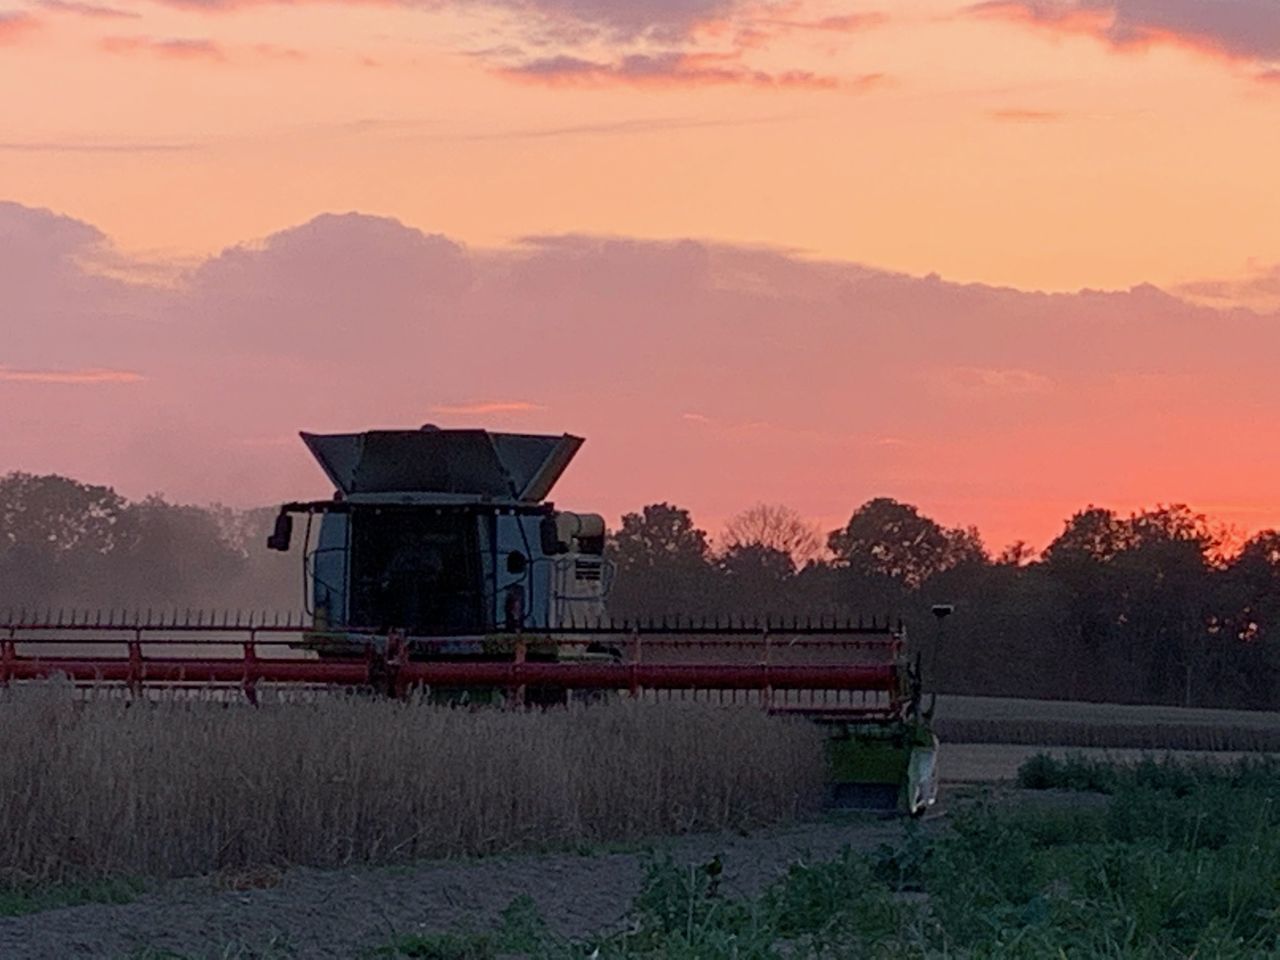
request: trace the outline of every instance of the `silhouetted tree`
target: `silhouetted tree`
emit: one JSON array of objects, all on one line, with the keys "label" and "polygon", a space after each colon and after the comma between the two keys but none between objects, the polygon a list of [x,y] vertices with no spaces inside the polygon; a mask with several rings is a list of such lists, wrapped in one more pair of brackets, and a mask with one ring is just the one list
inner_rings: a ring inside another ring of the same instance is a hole
[{"label": "silhouetted tree", "polygon": [[886,578],[909,589],[915,589],[937,573],[965,563],[983,563],[987,558],[976,529],[949,529],[920,514],[916,507],[888,498],[876,498],[858,508],[844,528],[832,532],[828,538],[828,545],[838,564],[863,575]]},{"label": "silhouetted tree", "polygon": [[135,603],[165,607],[184,606],[225,607],[229,588],[242,582],[248,557],[226,542],[215,510],[170,504],[158,495],[152,495],[126,509],[131,538],[125,553],[126,566],[120,593],[135,598]]},{"label": "silhouetted tree", "polygon": [[57,606],[67,596],[90,595],[104,582],[113,566],[110,560],[130,540],[125,500],[109,488],[85,484],[59,476],[39,476],[23,473],[12,473],[0,478],[0,581],[7,606]]},{"label": "silhouetted tree", "polygon": [[47,551],[54,555],[89,554],[106,554],[118,545],[121,534],[121,518],[127,502],[111,488],[85,484],[56,475],[38,476],[25,473],[11,473],[0,478],[0,546],[11,547],[21,545]]},{"label": "silhouetted tree", "polygon": [[1127,673],[1131,686],[1150,699],[1186,703],[1193,699],[1193,679],[1207,666],[1210,638],[1206,632],[1212,613],[1211,557],[1221,546],[1203,517],[1180,505],[1158,507],[1120,518],[1113,511],[1092,507],[1073,516],[1060,537],[1045,550],[1046,571],[1068,591],[1073,632],[1079,642],[1081,662],[1092,661],[1093,673],[1105,687],[1116,674]]},{"label": "silhouetted tree", "polygon": [[726,555],[731,551],[757,547],[788,558],[793,569],[798,570],[817,558],[822,550],[818,532],[794,510],[782,505],[760,503],[736,515],[726,523],[722,538]]},{"label": "silhouetted tree", "polygon": [[666,503],[645,506],[640,513],[625,514],[619,529],[610,539],[610,557],[616,566],[617,580],[611,598],[611,610],[618,616],[637,616],[641,614],[688,614],[708,612],[714,605],[709,596],[712,587],[709,539],[705,532],[695,526],[688,510]]},{"label": "silhouetted tree", "polygon": [[100,611],[144,608],[256,608],[293,609],[302,605],[299,559],[267,551],[264,546],[273,511],[238,512],[222,507],[177,506],[156,495],[132,503],[109,488],[84,484],[62,477],[13,473],[0,478],[0,608],[86,608]]},{"label": "silhouetted tree", "polygon": [[717,565],[722,576],[720,587],[721,598],[726,613],[755,617],[780,616],[792,611],[787,602],[789,584],[797,574],[792,555],[782,550],[757,543],[748,543],[730,547],[719,556]]},{"label": "silhouetted tree", "polygon": [[1044,560],[1050,564],[1086,560],[1094,562],[1106,562],[1115,556],[1125,545],[1126,532],[1124,523],[1118,519],[1113,510],[1091,506],[1076,513],[1066,523],[1063,532],[1044,550]]},{"label": "silhouetted tree", "polygon": [[997,565],[1017,567],[1025,566],[1032,562],[1036,559],[1036,551],[1023,540],[1017,540],[1005,547],[994,561]]}]

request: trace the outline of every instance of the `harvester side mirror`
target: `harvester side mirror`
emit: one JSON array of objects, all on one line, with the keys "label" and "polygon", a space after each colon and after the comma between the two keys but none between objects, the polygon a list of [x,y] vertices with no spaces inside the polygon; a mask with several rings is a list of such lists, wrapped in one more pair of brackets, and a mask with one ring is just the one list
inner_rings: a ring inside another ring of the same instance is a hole
[{"label": "harvester side mirror", "polygon": [[293,523],[292,516],[285,512],[281,512],[276,519],[273,532],[269,536],[267,540],[267,548],[283,552],[288,551],[290,547]]},{"label": "harvester side mirror", "polygon": [[541,549],[544,556],[555,556],[568,551],[566,545],[561,542],[555,516],[547,515],[542,518],[539,529]]}]

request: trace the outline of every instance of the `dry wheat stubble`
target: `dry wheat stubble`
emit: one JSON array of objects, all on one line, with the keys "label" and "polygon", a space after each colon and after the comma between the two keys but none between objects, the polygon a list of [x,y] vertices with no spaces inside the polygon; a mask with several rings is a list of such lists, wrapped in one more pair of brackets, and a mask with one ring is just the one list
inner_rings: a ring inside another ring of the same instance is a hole
[{"label": "dry wheat stubble", "polygon": [[0,818],[7,836],[0,854],[0,880],[21,883],[105,875],[180,876],[266,865],[330,866],[554,847],[784,820],[811,811],[821,795],[821,734],[809,723],[768,718],[756,709],[624,702],[543,712],[468,710],[353,698],[248,706],[168,699],[133,703],[117,698],[78,700],[63,686],[51,684],[0,692],[0,729],[6,730],[6,749],[0,753]]}]

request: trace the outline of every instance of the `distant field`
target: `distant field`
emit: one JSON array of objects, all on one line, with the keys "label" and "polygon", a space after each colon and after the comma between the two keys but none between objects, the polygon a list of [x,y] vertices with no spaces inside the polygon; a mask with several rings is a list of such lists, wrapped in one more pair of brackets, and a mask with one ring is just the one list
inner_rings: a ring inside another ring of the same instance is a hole
[{"label": "distant field", "polygon": [[1257,751],[1280,752],[1280,713],[1246,711],[957,696],[939,696],[935,721],[940,739],[949,743],[1017,744],[1080,747],[1210,751]]},{"label": "distant field", "polygon": [[989,783],[1014,780],[1021,765],[1036,755],[1045,754],[1059,759],[1079,757],[1106,763],[1131,764],[1149,757],[1165,760],[1198,762],[1207,761],[1225,766],[1247,757],[1260,756],[1257,751],[1204,751],[1149,748],[1047,747],[1030,745],[989,743],[952,743],[943,743],[939,759],[939,774],[944,784]]}]

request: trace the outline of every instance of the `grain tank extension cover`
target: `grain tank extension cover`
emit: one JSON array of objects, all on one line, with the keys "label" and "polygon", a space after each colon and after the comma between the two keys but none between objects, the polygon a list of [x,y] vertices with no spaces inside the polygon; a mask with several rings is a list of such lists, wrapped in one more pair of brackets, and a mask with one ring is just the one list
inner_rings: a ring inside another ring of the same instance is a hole
[{"label": "grain tank extension cover", "polygon": [[357,434],[300,434],[303,440],[332,481],[345,494],[411,493],[463,495],[484,498],[538,502],[545,498],[584,441],[568,434],[560,436],[494,433],[472,429],[375,430]]}]

